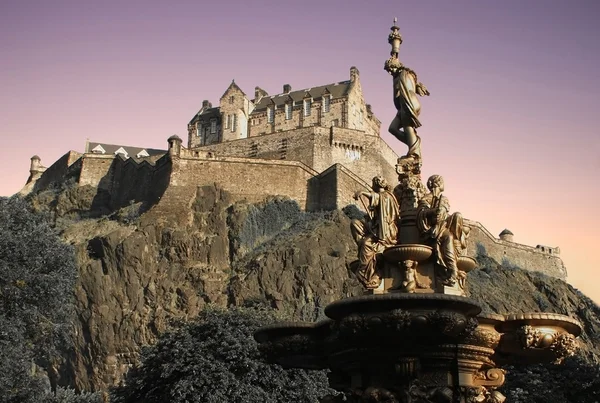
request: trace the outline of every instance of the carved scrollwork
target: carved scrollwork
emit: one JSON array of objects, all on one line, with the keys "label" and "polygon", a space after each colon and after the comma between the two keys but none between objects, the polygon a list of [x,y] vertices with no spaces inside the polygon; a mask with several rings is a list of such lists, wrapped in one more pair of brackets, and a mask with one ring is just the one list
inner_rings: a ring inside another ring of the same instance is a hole
[{"label": "carved scrollwork", "polygon": [[499,387],[503,385],[505,381],[505,370],[498,368],[490,368],[490,369],[483,371],[476,372],[473,376],[473,383],[478,386],[495,387]]}]

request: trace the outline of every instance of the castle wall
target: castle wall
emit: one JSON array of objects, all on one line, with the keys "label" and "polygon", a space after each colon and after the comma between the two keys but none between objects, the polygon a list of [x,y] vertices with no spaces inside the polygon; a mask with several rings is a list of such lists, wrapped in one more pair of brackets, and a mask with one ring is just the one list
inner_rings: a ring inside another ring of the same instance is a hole
[{"label": "castle wall", "polygon": [[365,182],[370,183],[374,176],[381,175],[391,184],[395,184],[397,180],[397,175],[395,171],[395,164],[398,157],[385,142],[378,136],[372,136],[360,131],[335,127],[329,128],[311,127],[257,137],[206,146],[196,150],[204,152],[211,152],[218,156],[253,157],[277,160],[289,160],[300,161],[318,172],[322,172],[337,163],[341,163]]},{"label": "castle wall", "polygon": [[379,136],[371,136],[359,131],[334,127],[329,130],[327,136],[323,133],[315,138],[315,161],[313,168],[319,172],[323,171],[335,163],[340,163],[366,183],[371,183],[374,176],[382,175],[391,186],[397,183],[397,175],[395,169],[397,157]]},{"label": "castle wall", "polygon": [[115,208],[123,207],[132,201],[137,202],[147,200],[153,185],[155,167],[146,161],[137,162],[130,159],[124,161],[119,158],[115,158],[112,171],[111,200],[111,205]]},{"label": "castle wall", "polygon": [[115,156],[114,155],[92,154],[84,154],[82,157],[81,173],[79,179],[79,186],[89,185],[100,188],[98,189],[110,190],[111,188],[112,179],[110,173]]},{"label": "castle wall", "polygon": [[468,239],[467,254],[472,257],[476,257],[478,252],[478,248],[484,248],[487,255],[507,266],[516,266],[529,271],[537,271],[556,278],[566,279],[567,272],[563,262],[559,255],[553,253],[545,252],[533,247],[513,242],[498,239],[491,234],[481,223],[465,219],[465,223],[471,227],[471,232]]},{"label": "castle wall", "polygon": [[69,151],[60,158],[43,172],[39,179],[35,183],[33,188],[37,191],[46,189],[54,184],[62,183],[71,178],[74,178],[77,182],[79,175],[79,164],[73,165],[81,156],[81,154],[74,151]]},{"label": "castle wall", "polygon": [[272,161],[244,158],[216,158],[210,159],[192,158],[179,158],[173,161],[173,166],[168,187],[189,188],[194,189],[199,186],[209,184],[218,183],[221,188],[231,193],[235,200],[247,200],[251,202],[259,202],[269,196],[284,195],[296,200],[302,209],[314,209],[315,201],[309,198],[309,181],[318,174],[300,162],[292,161]]},{"label": "castle wall", "polygon": [[351,172],[341,164],[335,164],[320,174],[318,178],[319,182],[319,199],[321,209],[326,210],[342,209],[348,205],[354,204],[361,208],[357,201],[353,199],[356,191],[369,191],[369,185]]}]

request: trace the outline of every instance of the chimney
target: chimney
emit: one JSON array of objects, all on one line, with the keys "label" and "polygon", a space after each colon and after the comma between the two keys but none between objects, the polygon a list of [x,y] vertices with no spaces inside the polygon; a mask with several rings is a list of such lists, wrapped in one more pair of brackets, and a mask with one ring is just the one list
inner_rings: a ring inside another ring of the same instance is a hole
[{"label": "chimney", "polygon": [[283,93],[290,93],[291,91],[291,85],[287,84],[284,84],[283,87]]},{"label": "chimney", "polygon": [[207,100],[203,100],[202,103],[202,108],[203,110],[206,109],[212,108],[212,104]]},{"label": "chimney", "polygon": [[255,94],[254,103],[258,103],[263,97],[268,96],[268,93],[260,87],[256,86],[255,89]]},{"label": "chimney", "polygon": [[350,81],[353,82],[357,81],[357,80],[359,76],[359,70],[354,66],[353,65],[350,69]]}]

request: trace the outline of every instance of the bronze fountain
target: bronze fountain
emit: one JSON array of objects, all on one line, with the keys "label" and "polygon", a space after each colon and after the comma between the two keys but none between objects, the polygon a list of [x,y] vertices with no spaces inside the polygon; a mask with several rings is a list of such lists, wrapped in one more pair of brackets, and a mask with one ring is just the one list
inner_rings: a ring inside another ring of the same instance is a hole
[{"label": "bronze fountain", "polygon": [[459,212],[451,213],[448,199],[443,195],[444,181],[440,175],[430,176],[425,187],[421,179],[421,140],[416,130],[421,124],[418,119],[421,107],[417,95],[429,95],[429,91],[418,81],[416,73],[401,63],[398,56],[402,39],[395,21],[388,39],[393,49],[383,68],[393,76],[394,102],[398,112],[388,131],[408,146],[408,153],[397,160],[399,182],[393,190],[380,176],[374,177],[371,192],[358,192],[355,196],[367,212],[363,220],[353,220],[351,230],[359,249],[357,277],[366,289],[365,295],[337,301],[324,308],[328,319],[317,323],[286,323],[263,328],[254,334],[266,359],[286,367],[313,369],[328,369],[330,386],[343,394],[330,397],[325,401],[412,403],[484,403],[505,402],[505,397],[496,389],[504,383],[505,375],[502,365],[520,363],[559,362],[576,352],[581,326],[577,321],[564,315],[545,313],[481,315],[481,305],[465,295],[466,274],[477,267],[477,261],[464,255],[469,230]]}]

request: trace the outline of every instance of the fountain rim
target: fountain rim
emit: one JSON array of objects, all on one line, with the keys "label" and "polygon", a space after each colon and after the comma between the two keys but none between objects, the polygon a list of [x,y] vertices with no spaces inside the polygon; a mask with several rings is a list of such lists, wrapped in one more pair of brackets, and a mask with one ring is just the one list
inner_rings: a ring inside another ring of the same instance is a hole
[{"label": "fountain rim", "polygon": [[466,297],[446,294],[430,293],[388,293],[386,294],[373,294],[347,298],[333,302],[325,307],[324,312],[326,316],[334,320],[338,320],[349,315],[359,313],[379,312],[397,309],[409,310],[430,309],[448,310],[453,311],[458,309],[468,315],[475,317],[482,312],[482,307],[480,303],[475,300]]}]

